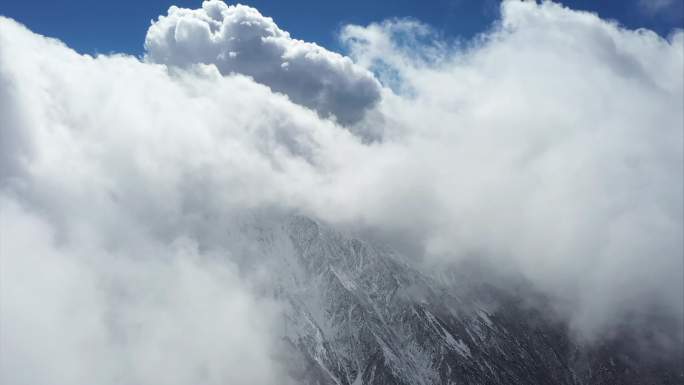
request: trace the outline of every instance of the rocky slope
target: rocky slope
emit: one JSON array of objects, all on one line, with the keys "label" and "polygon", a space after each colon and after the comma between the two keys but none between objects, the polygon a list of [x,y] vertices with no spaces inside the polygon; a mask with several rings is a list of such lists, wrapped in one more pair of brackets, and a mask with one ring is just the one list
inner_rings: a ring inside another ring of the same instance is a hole
[{"label": "rocky slope", "polygon": [[271,268],[277,269],[276,295],[286,306],[282,334],[289,351],[291,374],[302,384],[361,385],[500,384],[683,384],[681,349],[656,357],[644,354],[632,332],[618,333],[590,347],[574,342],[563,323],[554,320],[544,308],[542,297],[533,308],[522,300],[535,295],[532,291],[504,290],[478,280],[473,272],[443,272],[439,276],[422,272],[393,252],[341,234],[306,218],[296,217],[279,224],[250,230],[250,236],[257,238],[262,254],[271,256]]}]

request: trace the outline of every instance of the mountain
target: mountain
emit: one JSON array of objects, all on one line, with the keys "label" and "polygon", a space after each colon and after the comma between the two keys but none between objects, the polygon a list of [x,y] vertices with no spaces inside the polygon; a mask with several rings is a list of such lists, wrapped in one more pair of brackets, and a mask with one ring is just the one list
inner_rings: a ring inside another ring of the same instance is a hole
[{"label": "mountain", "polygon": [[275,295],[284,305],[282,338],[286,346],[290,373],[300,384],[325,385],[540,384],[683,384],[682,348],[666,354],[644,354],[643,340],[649,341],[649,336],[637,336],[633,329],[617,330],[597,342],[581,343],[572,338],[566,325],[556,317],[542,296],[523,284],[504,287],[490,283],[475,267],[437,273],[424,271],[392,251],[341,233],[308,218],[296,216],[283,221],[242,230],[257,241],[261,254],[270,256],[269,269],[276,269]]}]

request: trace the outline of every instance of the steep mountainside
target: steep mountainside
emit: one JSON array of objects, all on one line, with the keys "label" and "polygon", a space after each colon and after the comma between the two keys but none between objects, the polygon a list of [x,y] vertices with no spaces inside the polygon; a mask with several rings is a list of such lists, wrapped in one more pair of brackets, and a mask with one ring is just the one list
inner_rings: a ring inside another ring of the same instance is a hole
[{"label": "steep mountainside", "polygon": [[489,384],[681,384],[684,379],[680,359],[682,352],[653,359],[637,353],[636,342],[630,340],[631,334],[616,334],[602,343],[586,347],[572,341],[564,324],[552,319],[540,306],[526,306],[519,293],[499,289],[473,278],[467,273],[445,273],[437,277],[420,271],[394,253],[343,235],[306,218],[296,216],[285,223],[258,229],[256,235],[264,253],[277,257],[272,267],[278,269],[277,296],[287,304],[282,334],[290,351],[292,375],[303,384],[370,385]]}]

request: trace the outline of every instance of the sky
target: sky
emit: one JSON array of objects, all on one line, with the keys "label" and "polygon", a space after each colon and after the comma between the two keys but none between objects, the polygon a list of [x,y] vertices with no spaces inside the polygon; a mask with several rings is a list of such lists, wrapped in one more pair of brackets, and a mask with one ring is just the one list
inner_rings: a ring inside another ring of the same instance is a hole
[{"label": "sky", "polygon": [[[265,297],[282,271],[246,272],[245,265],[260,266],[264,256],[249,238],[241,239],[242,218],[304,215],[338,229],[358,229],[428,269],[439,269],[474,259],[521,276],[552,301],[574,335],[591,342],[638,316],[684,321],[684,201],[684,30],[667,35],[621,27],[599,16],[553,3],[503,1],[494,15],[497,25],[466,44],[454,44],[435,17],[422,23],[421,9],[386,10],[348,24],[340,14],[324,26],[306,26],[306,17],[293,11],[269,20],[256,8],[211,1],[143,11],[137,2],[121,8],[119,17],[83,12],[75,2],[64,12],[70,19],[44,16],[53,5],[32,6],[33,20],[9,13],[16,5],[3,4],[2,12],[17,19],[0,17],[0,120],[0,381],[4,384],[115,384],[126,383],[283,385],[286,371],[278,360],[278,300]],[[664,1],[641,6],[643,15],[666,17],[676,6]],[[306,42],[326,40],[321,36],[336,36],[346,55]],[[125,26],[137,11],[147,20],[139,29]],[[683,339],[678,325],[665,340],[676,344]],[[93,58],[69,49],[106,52]],[[384,18],[409,13],[418,19]],[[58,25],[71,33],[49,32]]]},{"label": "sky", "polygon": [[[298,0],[284,1],[262,0],[247,0],[240,3],[256,7],[266,16],[273,17],[283,29],[288,31],[296,38],[317,43],[327,48],[339,50],[337,34],[344,24],[367,24],[395,17],[410,17],[431,25],[446,37],[456,39],[466,39],[486,30],[499,15],[498,0],[477,1],[469,0],[427,0],[368,1],[360,0],[337,1]],[[152,19],[162,14],[172,5],[192,8],[202,4],[199,0],[94,1],[76,0],[3,1],[0,7],[0,15],[8,16],[26,25],[36,32],[60,39],[81,53],[107,53],[114,52],[138,55],[143,53],[143,37]],[[664,36],[668,35],[674,28],[684,28],[684,0],[611,0],[605,1],[583,0],[567,0],[562,3],[572,8],[595,12],[604,19],[613,19],[630,28],[648,28]]]}]

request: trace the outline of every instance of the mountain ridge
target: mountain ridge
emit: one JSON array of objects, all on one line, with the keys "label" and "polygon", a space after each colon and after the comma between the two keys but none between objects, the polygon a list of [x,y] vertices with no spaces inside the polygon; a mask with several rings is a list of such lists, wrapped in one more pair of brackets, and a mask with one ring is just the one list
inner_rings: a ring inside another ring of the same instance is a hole
[{"label": "mountain ridge", "polygon": [[553,316],[550,308],[527,304],[529,297],[539,293],[506,291],[464,271],[448,271],[438,275],[423,271],[387,248],[378,248],[371,243],[335,230],[331,227],[303,216],[293,216],[281,223],[259,228],[257,237],[262,248],[275,257],[278,280],[275,292],[284,305],[282,338],[289,356],[290,375],[299,383],[309,385],[421,385],[466,383],[471,384],[674,384],[683,381],[682,368],[676,359],[681,349],[672,356],[649,361],[640,355],[628,341],[637,342],[630,333],[617,335],[589,345],[575,340],[566,324]]}]

